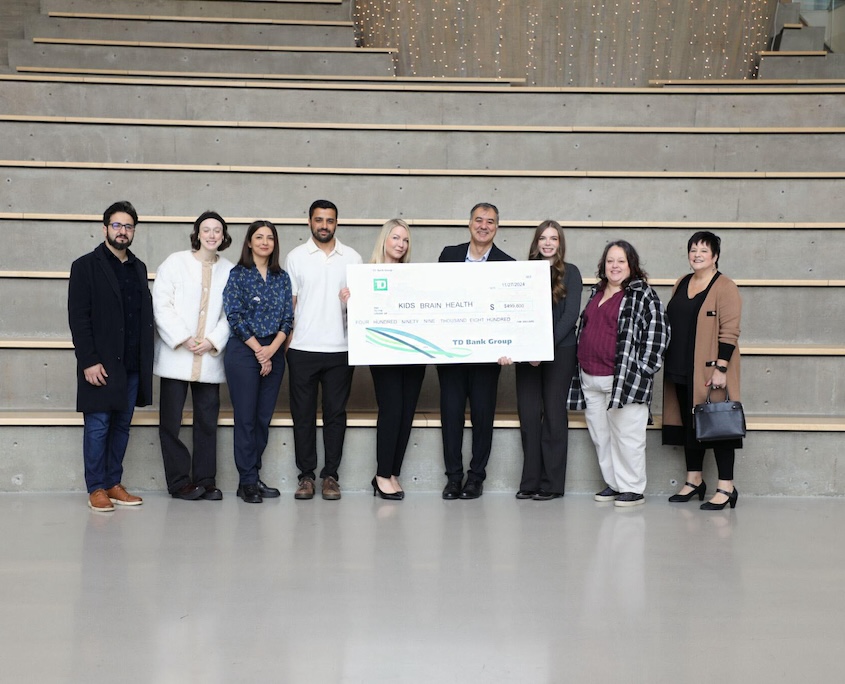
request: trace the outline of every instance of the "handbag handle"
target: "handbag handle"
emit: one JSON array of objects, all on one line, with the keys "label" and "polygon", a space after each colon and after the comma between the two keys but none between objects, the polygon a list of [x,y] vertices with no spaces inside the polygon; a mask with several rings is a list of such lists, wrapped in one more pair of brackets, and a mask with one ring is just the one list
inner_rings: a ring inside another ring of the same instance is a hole
[{"label": "handbag handle", "polygon": [[[710,396],[712,389],[712,384],[708,389],[706,398],[705,403],[710,404],[711,402]],[[728,390],[727,385],[723,388],[726,394],[725,402],[731,402]]]}]

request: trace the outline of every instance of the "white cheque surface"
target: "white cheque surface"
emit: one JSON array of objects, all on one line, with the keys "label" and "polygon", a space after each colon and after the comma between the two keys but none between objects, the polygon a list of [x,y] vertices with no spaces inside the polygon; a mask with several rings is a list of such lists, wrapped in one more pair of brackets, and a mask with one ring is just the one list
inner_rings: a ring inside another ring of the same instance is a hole
[{"label": "white cheque surface", "polygon": [[514,262],[352,265],[347,267],[347,280],[351,295],[347,304],[350,365],[429,364],[494,362],[505,355],[516,361],[540,361],[553,359],[553,337],[549,264],[544,261],[518,261]]}]

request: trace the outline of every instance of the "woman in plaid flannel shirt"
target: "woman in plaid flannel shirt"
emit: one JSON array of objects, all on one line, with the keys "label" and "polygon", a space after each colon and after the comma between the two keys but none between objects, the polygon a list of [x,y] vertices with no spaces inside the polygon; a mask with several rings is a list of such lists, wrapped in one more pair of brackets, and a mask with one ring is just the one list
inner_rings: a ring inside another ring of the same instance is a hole
[{"label": "woman in plaid flannel shirt", "polygon": [[577,333],[579,367],[570,386],[568,405],[569,409],[584,410],[589,432],[596,449],[600,467],[607,486],[593,497],[598,501],[614,501],[617,507],[633,506],[644,503],[646,480],[645,450],[647,424],[651,422],[650,407],[653,394],[654,376],[661,366],[670,338],[670,327],[663,307],[656,293],[647,283],[647,275],[640,265],[639,255],[630,243],[620,240],[607,244],[596,272],[599,279],[581,316]]}]

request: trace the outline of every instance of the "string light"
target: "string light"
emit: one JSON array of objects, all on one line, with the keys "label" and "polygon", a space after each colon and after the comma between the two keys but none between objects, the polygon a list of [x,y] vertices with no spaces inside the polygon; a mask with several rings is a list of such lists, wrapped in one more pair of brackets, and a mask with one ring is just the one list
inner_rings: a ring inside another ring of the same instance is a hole
[{"label": "string light", "polygon": [[508,0],[355,0],[353,13],[357,43],[369,47],[396,47],[400,52],[394,57],[397,76],[459,77],[525,77],[527,85],[552,86],[582,85],[643,86],[651,79],[739,79],[756,77],[757,54],[766,48],[777,0]]}]

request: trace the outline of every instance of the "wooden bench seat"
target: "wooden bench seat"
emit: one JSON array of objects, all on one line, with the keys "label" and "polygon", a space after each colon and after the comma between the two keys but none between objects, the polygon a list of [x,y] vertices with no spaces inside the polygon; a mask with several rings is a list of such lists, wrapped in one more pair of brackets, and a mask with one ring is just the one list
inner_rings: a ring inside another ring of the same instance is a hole
[{"label": "wooden bench seat", "polygon": [[[754,87],[807,86],[845,84],[845,79],[763,79],[759,78],[753,79],[689,79],[685,80],[659,79],[648,80],[649,86],[658,88],[679,86],[684,87],[694,86],[699,87],[743,86]],[[772,54],[783,54],[778,51]]]},{"label": "wooden bench seat", "polygon": [[[748,431],[823,432],[845,432],[845,416],[791,415],[770,415],[762,416],[746,415]],[[36,411],[0,410],[0,427],[82,427],[82,414],[74,411]],[[347,425],[351,428],[376,428],[377,413],[373,412],[349,412]],[[136,410],[131,425],[141,427],[157,427],[159,423],[158,410],[143,408]],[[440,428],[439,413],[417,413],[414,420],[414,428]],[[519,429],[519,421],[516,413],[499,413],[494,421],[494,427],[501,429]],[[271,422],[271,427],[292,427],[292,420],[288,412],[276,412]],[[586,429],[586,422],[581,412],[570,412],[569,427],[573,429]],[[218,425],[230,428],[234,422],[232,411],[221,411]],[[654,415],[654,424],[648,429],[657,431],[661,426],[660,416]],[[192,424],[192,412],[186,412],[183,421],[183,426]],[[318,417],[318,426],[322,426],[322,419]],[[467,415],[467,427],[471,423]]]},{"label": "wooden bench seat", "polygon": [[[525,77],[497,78],[397,76],[296,74],[215,72],[163,71],[119,69],[101,69],[78,67],[64,67],[52,66],[48,67],[18,66],[15,70],[20,73],[71,74],[81,74],[123,76],[137,78],[246,79],[257,81],[322,81],[392,83],[439,83],[462,84],[499,84],[524,85],[526,81]],[[323,48],[312,48],[316,51]]]},{"label": "wooden bench seat", "polygon": [[31,41],[35,44],[81,46],[156,48],[211,50],[286,52],[312,52],[398,54],[398,48],[362,47],[302,46],[250,45],[244,45],[209,43],[175,42],[106,40],[34,37]]},{"label": "wooden bench seat", "polygon": [[[30,123],[57,123],[95,125],[115,125],[214,128],[240,128],[314,130],[440,132],[515,133],[591,133],[599,134],[616,133],[636,135],[649,134],[678,134],[705,135],[722,134],[791,135],[840,134],[845,133],[845,126],[815,127],[711,127],[643,126],[547,126],[513,125],[445,124],[403,124],[391,123],[255,121],[133,118],[127,117],[84,117],[49,115],[28,115],[0,114],[0,121]],[[433,81],[442,79],[424,79],[420,77],[415,79]],[[354,76],[337,78],[366,78]],[[511,79],[497,79],[504,82]]]},{"label": "wooden bench seat", "polygon": [[107,13],[49,11],[46,16],[54,18],[91,19],[105,19],[123,21],[157,21],[195,23],[249,24],[268,25],[281,25],[341,27],[354,28],[354,22],[342,20],[315,20],[237,17],[158,15]]},{"label": "wooden bench seat", "polygon": [[[527,86],[519,90],[523,93],[544,94],[589,94],[632,95],[647,94],[669,97],[679,94],[710,95],[736,94],[761,95],[839,94],[845,93],[845,85],[825,80],[816,85],[791,86],[755,86],[751,81],[747,87],[735,86],[720,87],[692,86],[680,85],[670,88],[641,87],[617,88],[598,86],[570,86],[548,87]],[[215,88],[242,88],[247,87],[273,89],[385,91],[502,93],[513,91],[509,86],[485,85],[437,85],[426,82],[422,83],[380,84],[280,82],[272,81],[230,79],[212,82]],[[0,81],[22,81],[31,82],[147,86],[175,85],[189,87],[209,87],[209,80],[187,78],[159,79],[128,78],[101,76],[49,75],[31,73],[0,73]]]},{"label": "wooden bench seat", "polygon": [[151,171],[162,172],[210,172],[315,175],[466,177],[555,178],[716,179],[845,179],[845,171],[804,172],[799,171],[647,171],[587,170],[568,169],[558,170],[494,169],[383,168],[251,166],[247,165],[181,164],[150,164],[102,162],[9,160],[0,160],[0,168],[32,168]]},{"label": "wooden bench seat", "polygon": [[824,50],[808,50],[806,51],[795,50],[791,51],[762,51],[759,53],[761,57],[821,57],[827,56],[828,52]]},{"label": "wooden bench seat", "polygon": [[[626,221],[578,220],[563,222],[564,227],[587,229],[625,228],[680,229],[686,231],[702,229],[721,230],[845,230],[845,222],[759,222],[667,221]],[[89,223],[102,221],[102,214],[41,213],[29,212],[0,212],[0,220],[10,220],[80,222]],[[451,219],[410,218],[405,220],[413,227],[443,227],[466,228],[467,222],[465,217]],[[144,223],[180,224],[192,224],[196,216],[144,215]],[[344,226],[381,226],[389,217],[350,218],[343,219]],[[539,217],[532,219],[503,219],[500,223],[501,228],[522,227],[536,227],[544,218]],[[268,217],[276,226],[293,225],[304,225],[304,219],[300,217]],[[227,223],[249,225],[255,217],[228,217]]]}]

